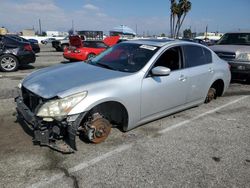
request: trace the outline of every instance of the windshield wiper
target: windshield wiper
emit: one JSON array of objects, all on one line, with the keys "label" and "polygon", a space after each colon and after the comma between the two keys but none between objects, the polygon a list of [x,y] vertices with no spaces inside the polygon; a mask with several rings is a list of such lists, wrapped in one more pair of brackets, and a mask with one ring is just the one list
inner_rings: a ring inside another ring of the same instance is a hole
[{"label": "windshield wiper", "polygon": [[106,64],[99,63],[95,63],[95,64],[108,69],[113,70],[117,70],[112,67]]}]

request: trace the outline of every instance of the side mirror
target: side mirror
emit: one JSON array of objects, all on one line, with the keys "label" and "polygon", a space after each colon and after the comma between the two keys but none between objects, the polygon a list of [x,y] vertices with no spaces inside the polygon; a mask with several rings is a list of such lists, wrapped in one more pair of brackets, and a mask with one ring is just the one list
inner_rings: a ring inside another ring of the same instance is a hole
[{"label": "side mirror", "polygon": [[171,70],[169,68],[161,66],[158,66],[154,68],[151,70],[151,72],[153,76],[168,76],[170,74]]}]

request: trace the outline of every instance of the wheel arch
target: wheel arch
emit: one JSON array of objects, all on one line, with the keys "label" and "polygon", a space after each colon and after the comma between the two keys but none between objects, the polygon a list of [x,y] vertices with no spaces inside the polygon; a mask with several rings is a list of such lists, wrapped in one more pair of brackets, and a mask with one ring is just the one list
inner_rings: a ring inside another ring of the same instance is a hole
[{"label": "wheel arch", "polygon": [[87,119],[91,114],[98,113],[105,117],[108,121],[109,120],[112,125],[117,125],[114,127],[117,127],[122,130],[125,131],[127,130],[129,119],[129,115],[127,110],[125,106],[121,102],[113,100],[108,100],[110,101],[103,101],[91,107],[90,108],[86,114],[84,120],[82,121],[86,121],[86,117]]},{"label": "wheel arch", "polygon": [[225,88],[225,81],[224,83],[223,79],[219,78],[217,79],[215,79],[212,83],[210,87],[211,88],[217,89],[216,90],[216,96],[220,96],[219,97],[223,95]]}]

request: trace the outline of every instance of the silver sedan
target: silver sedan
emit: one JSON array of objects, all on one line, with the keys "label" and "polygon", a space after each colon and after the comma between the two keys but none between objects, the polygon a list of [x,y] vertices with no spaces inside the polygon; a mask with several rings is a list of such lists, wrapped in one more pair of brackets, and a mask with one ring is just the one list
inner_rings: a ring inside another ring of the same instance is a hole
[{"label": "silver sedan", "polygon": [[110,48],[95,58],[84,63],[82,62],[65,65],[60,65],[40,70],[26,77],[20,85],[21,94],[16,99],[18,113],[21,118],[34,132],[34,142],[45,145],[66,153],[76,151],[75,137],[79,134],[94,143],[99,143],[106,139],[112,127],[119,127],[125,131],[129,130],[147,122],[166,116],[170,114],[202,104],[223,95],[230,83],[231,76],[228,64],[217,56],[214,52],[202,45],[190,42],[167,40],[134,40],[120,43]]}]

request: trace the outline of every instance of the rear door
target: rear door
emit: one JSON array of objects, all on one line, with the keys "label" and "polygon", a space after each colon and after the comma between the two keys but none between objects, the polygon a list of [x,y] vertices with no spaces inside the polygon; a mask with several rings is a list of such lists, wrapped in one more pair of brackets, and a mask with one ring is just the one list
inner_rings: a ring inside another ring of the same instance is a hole
[{"label": "rear door", "polygon": [[214,69],[212,61],[212,56],[210,51],[204,47],[190,44],[191,45],[184,45],[183,47],[184,59],[184,66],[186,70],[188,70],[187,75],[189,79],[190,84],[190,88],[188,89],[187,100],[188,103],[203,99],[205,99],[206,96],[214,73]]}]

